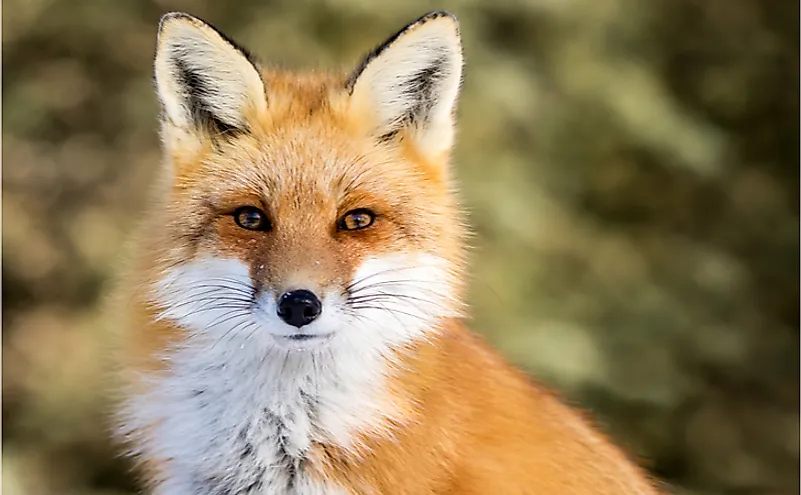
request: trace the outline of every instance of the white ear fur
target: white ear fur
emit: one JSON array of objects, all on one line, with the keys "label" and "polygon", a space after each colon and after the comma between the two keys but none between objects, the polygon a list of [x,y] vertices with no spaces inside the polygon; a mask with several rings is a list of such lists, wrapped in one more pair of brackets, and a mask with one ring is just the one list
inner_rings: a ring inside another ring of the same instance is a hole
[{"label": "white ear fur", "polygon": [[160,24],[155,65],[157,91],[166,115],[167,123],[189,132],[196,130],[208,130],[222,132],[233,130],[246,131],[248,127],[247,116],[265,110],[266,102],[264,85],[259,73],[246,52],[210,25],[190,15],[181,13],[170,13],[163,16]]},{"label": "white ear fur", "polygon": [[376,133],[380,136],[391,136],[406,127],[418,146],[425,152],[435,155],[450,149],[454,135],[454,111],[460,87],[463,61],[458,23],[454,15],[446,12],[432,12],[411,23],[370,54],[349,80],[348,84],[355,106],[371,113],[374,120]]}]

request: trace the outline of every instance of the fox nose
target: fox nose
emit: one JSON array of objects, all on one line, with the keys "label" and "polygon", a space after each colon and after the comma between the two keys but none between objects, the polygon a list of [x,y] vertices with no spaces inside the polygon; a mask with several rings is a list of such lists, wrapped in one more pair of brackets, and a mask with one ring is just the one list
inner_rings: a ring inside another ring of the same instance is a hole
[{"label": "fox nose", "polygon": [[278,301],[277,310],[277,314],[288,324],[299,328],[312,322],[319,316],[322,310],[322,304],[316,295],[310,291],[306,290],[294,290],[283,294]]}]

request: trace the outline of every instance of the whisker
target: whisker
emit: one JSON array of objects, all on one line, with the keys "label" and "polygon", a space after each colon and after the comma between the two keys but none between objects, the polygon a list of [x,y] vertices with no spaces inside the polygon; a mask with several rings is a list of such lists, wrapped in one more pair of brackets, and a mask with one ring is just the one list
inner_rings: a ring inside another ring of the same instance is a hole
[{"label": "whisker", "polygon": [[[242,303],[241,308],[250,307],[252,301],[249,299],[240,298],[229,296],[220,296],[218,297],[206,297],[199,299],[192,299],[186,300],[166,306],[170,309],[175,309],[194,304],[199,305],[204,305],[200,310],[219,308],[220,307],[225,308],[229,304],[213,304],[219,302],[229,303],[234,302]],[[229,305],[232,307],[239,307],[239,305]]]},{"label": "whisker", "polygon": [[[398,316],[395,311],[389,310],[383,305],[381,305],[381,303],[377,301],[372,301],[380,305],[390,314],[397,320],[401,327],[404,327],[404,323],[402,322]],[[404,312],[400,311],[397,312],[404,315]]]},{"label": "whisker", "polygon": [[241,328],[243,330],[248,328],[252,325],[255,325],[255,322],[246,320],[234,326],[226,332],[220,338],[216,339],[211,348],[213,350],[218,344],[226,339],[230,335]]},{"label": "whisker", "polygon": [[[233,300],[234,297],[243,302],[250,302],[254,299],[255,291],[247,292],[238,288],[232,289],[222,286],[207,285],[185,289],[177,290],[173,293],[189,301],[204,301],[214,299],[219,299],[223,297]],[[213,294],[220,294],[219,296],[213,297],[205,297]],[[162,293],[166,292],[163,288],[156,293]],[[158,296],[154,304],[158,305]]]},{"label": "whisker", "polygon": [[190,290],[178,292],[172,295],[171,299],[173,299],[177,296],[187,299],[200,300],[211,299],[221,297],[237,298],[241,300],[252,301],[255,299],[255,294],[235,291],[218,287],[216,288],[203,288],[194,290]]},{"label": "whisker", "polygon": [[221,316],[216,319],[212,322],[206,325],[206,328],[209,328],[226,323],[236,318],[240,318],[249,314],[249,310],[239,310],[237,311],[232,311]]},{"label": "whisker", "polygon": [[246,287],[251,288],[252,284],[250,280],[242,280],[242,279],[223,276],[213,276],[209,277],[204,277],[203,282],[207,281],[211,282],[215,281],[228,282],[233,284],[233,285]]},{"label": "whisker", "polygon": [[414,269],[423,269],[428,267],[418,265],[414,266],[400,267],[384,270],[370,274],[366,276],[356,280],[346,286],[344,290],[349,291],[357,285],[377,276],[384,274]]},{"label": "whisker", "polygon": [[419,305],[406,302],[399,302],[390,298],[372,298],[353,303],[350,307],[358,308],[363,307],[372,303],[381,304],[385,307],[387,311],[396,311],[401,312],[402,310],[394,306],[387,307],[386,304],[389,303],[401,304],[430,317],[435,317],[450,313],[450,309],[444,306],[432,304],[431,308],[426,308]]},{"label": "whisker", "polygon": [[[379,307],[368,305],[364,305],[363,304],[351,306],[355,310],[361,310],[370,309],[382,311],[392,314],[397,313],[416,318],[422,321],[427,321],[427,318],[424,316],[399,310],[395,308],[388,308],[382,305]],[[402,324],[400,320],[397,321]]]},{"label": "whisker", "polygon": [[[355,311],[349,311],[348,315],[355,317],[359,321],[366,325],[373,325],[380,328],[382,324],[372,318],[368,318],[366,315],[360,314]],[[400,321],[400,319],[396,317],[399,322],[404,330],[408,329],[407,325]],[[425,334],[422,334],[423,341],[430,342],[430,338]],[[372,309],[381,310],[380,308],[363,307],[366,309]],[[420,316],[418,315],[409,315],[412,316]]]},{"label": "whisker", "polygon": [[254,287],[244,284],[238,284],[230,285],[226,283],[214,283],[210,279],[202,283],[194,284],[187,289],[187,291],[191,291],[195,289],[225,290],[242,294],[253,295],[256,291]]},{"label": "whisker", "polygon": [[[246,314],[250,312],[250,305],[234,305],[226,303],[227,304],[219,304],[209,305],[199,309],[189,312],[188,315],[198,315],[214,311],[238,311]],[[181,312],[181,307],[187,305],[183,302],[175,305],[166,307],[159,312],[159,318],[165,318],[169,319],[174,317],[168,316],[175,311]]]},{"label": "whisker", "polygon": [[446,298],[448,293],[449,292],[443,290],[420,287],[400,286],[391,286],[375,287],[371,286],[347,295],[349,298],[364,297],[371,295],[383,294],[392,295],[399,295],[419,293],[423,297]]},{"label": "whisker", "polygon": [[[410,280],[408,281],[394,281],[382,283],[373,283],[373,284],[361,287],[349,293],[350,296],[357,296],[364,292],[369,292],[375,289],[397,287],[408,289],[414,292],[420,292],[438,295],[442,294],[443,290],[423,286],[419,286],[417,281]],[[440,283],[435,283],[438,285],[443,285]]]},{"label": "whisker", "polygon": [[[372,282],[365,287],[368,287],[391,284],[410,284],[415,285],[419,284],[438,285],[444,285],[444,282],[440,280],[429,280],[413,278],[395,278],[397,279],[380,280]],[[352,290],[360,290],[366,286],[361,286],[363,287],[352,288]]]},{"label": "whisker", "polygon": [[372,299],[376,299],[381,300],[381,299],[388,300],[395,298],[403,299],[411,301],[415,301],[433,306],[439,309],[447,309],[447,307],[433,300],[414,296],[409,294],[397,294],[382,292],[375,292],[377,293],[360,295],[349,298],[348,302],[352,301],[356,303],[360,302],[369,301]]},{"label": "whisker", "polygon": [[259,326],[258,322],[252,321],[249,326],[245,327],[247,329],[251,329],[250,332],[245,338],[246,341],[251,339],[255,333],[259,330]]}]

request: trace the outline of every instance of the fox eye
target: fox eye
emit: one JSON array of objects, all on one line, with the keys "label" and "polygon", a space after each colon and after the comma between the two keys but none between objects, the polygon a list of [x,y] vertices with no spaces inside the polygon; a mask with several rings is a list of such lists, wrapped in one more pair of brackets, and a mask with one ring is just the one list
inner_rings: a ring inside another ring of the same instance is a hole
[{"label": "fox eye", "polygon": [[342,230],[360,230],[369,227],[375,221],[375,214],[369,210],[365,209],[356,209],[345,214],[339,221],[339,228]]},{"label": "fox eye", "polygon": [[233,214],[236,224],[242,228],[249,230],[264,231],[269,230],[270,226],[267,216],[263,211],[255,207],[245,206],[237,209]]}]

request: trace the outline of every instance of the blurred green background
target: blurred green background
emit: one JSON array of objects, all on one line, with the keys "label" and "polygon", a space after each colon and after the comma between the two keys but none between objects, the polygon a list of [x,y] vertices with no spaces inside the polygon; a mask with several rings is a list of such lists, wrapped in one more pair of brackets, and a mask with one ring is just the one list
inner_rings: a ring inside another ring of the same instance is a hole
[{"label": "blurred green background", "polygon": [[160,158],[151,68],[158,18],[168,10],[185,10],[212,22],[270,63],[291,67],[353,68],[362,54],[425,11],[446,7],[460,16],[467,60],[456,163],[471,221],[476,231],[472,291],[474,326],[513,360],[591,411],[611,434],[682,494],[790,495],[799,492],[799,233],[798,2],[790,0],[656,0],[404,1],[173,1],[5,0],[3,7],[3,252],[3,444],[3,488],[8,495],[131,493],[137,489],[126,464],[107,441],[104,389],[105,327],[99,310],[125,241],[141,211]]}]

